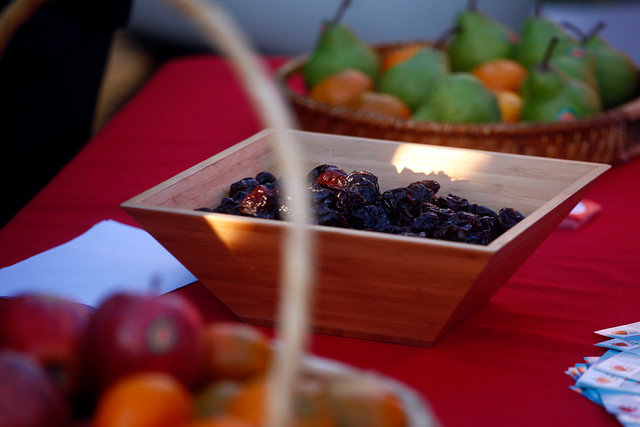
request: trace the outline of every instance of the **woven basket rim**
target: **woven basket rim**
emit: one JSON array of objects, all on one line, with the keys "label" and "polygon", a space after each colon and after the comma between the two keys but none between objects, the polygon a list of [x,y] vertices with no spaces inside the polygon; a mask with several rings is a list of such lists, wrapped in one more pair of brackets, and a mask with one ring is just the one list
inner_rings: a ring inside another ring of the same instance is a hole
[{"label": "woven basket rim", "polygon": [[[507,123],[465,123],[437,122],[395,117],[378,113],[360,111],[344,106],[335,106],[314,100],[295,91],[289,84],[290,79],[301,71],[309,55],[305,54],[293,58],[277,69],[274,76],[275,82],[286,98],[295,105],[302,107],[321,116],[328,116],[350,122],[354,125],[408,131],[429,134],[465,135],[492,136],[521,136],[526,135],[533,136],[542,134],[584,131],[605,126],[609,126],[640,119],[640,97],[609,110],[603,111],[592,116],[571,122],[529,122]],[[379,52],[411,44],[433,45],[432,41],[420,40],[393,42],[371,45]]]}]

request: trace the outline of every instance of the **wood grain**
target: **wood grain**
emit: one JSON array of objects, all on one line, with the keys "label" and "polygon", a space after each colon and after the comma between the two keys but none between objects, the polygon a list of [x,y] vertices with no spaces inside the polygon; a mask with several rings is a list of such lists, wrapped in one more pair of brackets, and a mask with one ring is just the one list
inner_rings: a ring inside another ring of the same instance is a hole
[{"label": "wood grain", "polygon": [[[317,245],[317,284],[313,302],[313,329],[321,333],[419,346],[429,346],[462,320],[489,300],[579,201],[594,180],[608,169],[610,165],[454,148],[297,131],[292,131],[305,154],[304,162],[307,170],[324,163],[335,164],[347,170],[367,170],[379,176],[381,190],[407,185],[417,180],[435,178],[442,184],[441,193],[454,193],[495,209],[508,206],[519,210],[527,216],[524,220],[487,246],[310,225]],[[215,206],[233,181],[267,170],[278,173],[269,145],[271,130],[265,130],[124,203],[122,207],[161,243],[238,316],[247,322],[274,326],[279,288],[281,244],[289,223],[193,211],[200,206]]]}]

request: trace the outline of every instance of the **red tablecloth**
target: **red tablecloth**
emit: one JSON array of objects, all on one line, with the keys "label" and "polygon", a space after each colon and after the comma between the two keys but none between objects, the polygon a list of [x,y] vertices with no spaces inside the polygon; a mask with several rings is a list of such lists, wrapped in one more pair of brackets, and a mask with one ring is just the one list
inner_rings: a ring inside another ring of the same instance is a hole
[{"label": "red tablecloth", "polygon": [[[588,197],[604,207],[598,216],[578,231],[556,230],[487,304],[429,349],[320,335],[313,335],[312,352],[392,376],[419,391],[431,404],[444,426],[497,425],[537,426],[616,425],[616,421],[601,408],[568,389],[573,381],[564,374],[565,369],[589,355],[601,355],[604,351],[593,344],[603,340],[594,334],[595,330],[640,320],[640,264],[638,254],[640,198],[640,160],[614,167],[598,180]],[[56,178],[0,232],[0,267],[7,266],[74,238],[96,223],[108,217],[132,225],[134,221],[120,209],[119,204],[260,130],[260,126],[236,80],[224,61],[210,55],[176,59],[165,65],[124,109],[63,169]],[[221,303],[198,282],[179,290],[199,305],[208,320],[234,318]],[[271,58],[269,62],[273,67],[282,61]]]}]

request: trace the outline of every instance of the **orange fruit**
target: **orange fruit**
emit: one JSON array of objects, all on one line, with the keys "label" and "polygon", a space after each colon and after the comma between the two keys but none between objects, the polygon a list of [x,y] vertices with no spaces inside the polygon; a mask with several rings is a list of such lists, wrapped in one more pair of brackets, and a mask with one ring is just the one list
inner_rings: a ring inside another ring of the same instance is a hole
[{"label": "orange fruit", "polygon": [[92,427],[175,427],[189,422],[192,417],[192,396],[186,387],[172,376],[164,373],[144,372],[124,377],[106,389],[99,399],[92,423]]},{"label": "orange fruit", "polygon": [[354,69],[345,69],[343,71],[330,75],[319,82],[311,88],[309,95],[312,99],[334,105],[346,105],[355,97],[363,91],[372,90],[374,85],[372,78],[360,70]]},{"label": "orange fruit", "polygon": [[500,58],[485,62],[472,69],[471,73],[481,80],[487,88],[498,90],[508,90],[514,92],[518,91],[522,82],[527,75],[527,69],[519,63],[510,59]]},{"label": "orange fruit", "polygon": [[[330,414],[323,399],[320,387],[315,384],[303,383],[298,386],[293,408],[294,414],[293,427],[336,427],[336,424]],[[265,415],[267,384],[264,377],[247,384],[240,393],[228,403],[228,415],[245,420],[257,426],[261,424]]]},{"label": "orange fruit", "polygon": [[222,379],[241,380],[262,375],[267,371],[271,355],[271,351],[267,337],[258,329],[247,324],[227,322],[216,322],[206,326],[204,332],[204,366],[207,377],[212,380]]},{"label": "orange fruit", "polygon": [[242,420],[232,417],[224,415],[220,415],[215,417],[203,419],[198,419],[183,425],[182,427],[256,427],[255,425],[246,421]]},{"label": "orange fruit", "polygon": [[520,121],[520,115],[523,103],[523,101],[520,95],[514,92],[505,90],[492,90],[497,99],[499,108],[501,113],[501,121],[507,123],[516,123]]},{"label": "orange fruit", "polygon": [[385,72],[392,67],[411,58],[419,51],[425,46],[417,44],[410,44],[408,45],[399,47],[392,50],[390,52],[383,56],[381,63],[381,72]]},{"label": "orange fruit", "polygon": [[408,423],[399,398],[378,380],[368,377],[347,377],[334,379],[328,386],[327,393],[330,410],[336,419],[340,420],[340,425],[378,427],[404,427]]},{"label": "orange fruit", "polygon": [[362,93],[352,100],[349,106],[357,110],[381,113],[402,118],[407,118],[411,116],[411,112],[407,105],[398,98],[390,94],[367,91]]}]

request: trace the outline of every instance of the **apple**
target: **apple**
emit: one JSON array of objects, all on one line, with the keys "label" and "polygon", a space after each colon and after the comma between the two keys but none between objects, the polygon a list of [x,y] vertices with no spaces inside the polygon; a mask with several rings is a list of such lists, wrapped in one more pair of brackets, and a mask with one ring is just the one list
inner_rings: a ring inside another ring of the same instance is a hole
[{"label": "apple", "polygon": [[0,351],[0,418],[0,427],[39,427],[43,426],[60,427],[71,425],[71,408],[62,391],[41,365],[29,355],[12,350],[6,349]]},{"label": "apple", "polygon": [[174,293],[159,295],[140,294],[120,292],[108,297],[100,304],[90,322],[83,347],[87,377],[95,392],[99,392],[116,380],[126,375],[143,371],[156,371],[170,374],[188,386],[193,386],[199,381],[202,368],[204,321],[196,306],[184,298]]},{"label": "apple", "polygon": [[24,294],[3,301],[3,308],[0,312],[0,348],[8,348],[31,355],[44,366],[67,395],[72,395],[79,389],[82,371],[81,364],[80,346],[92,312],[89,307],[58,296],[38,294]]}]

